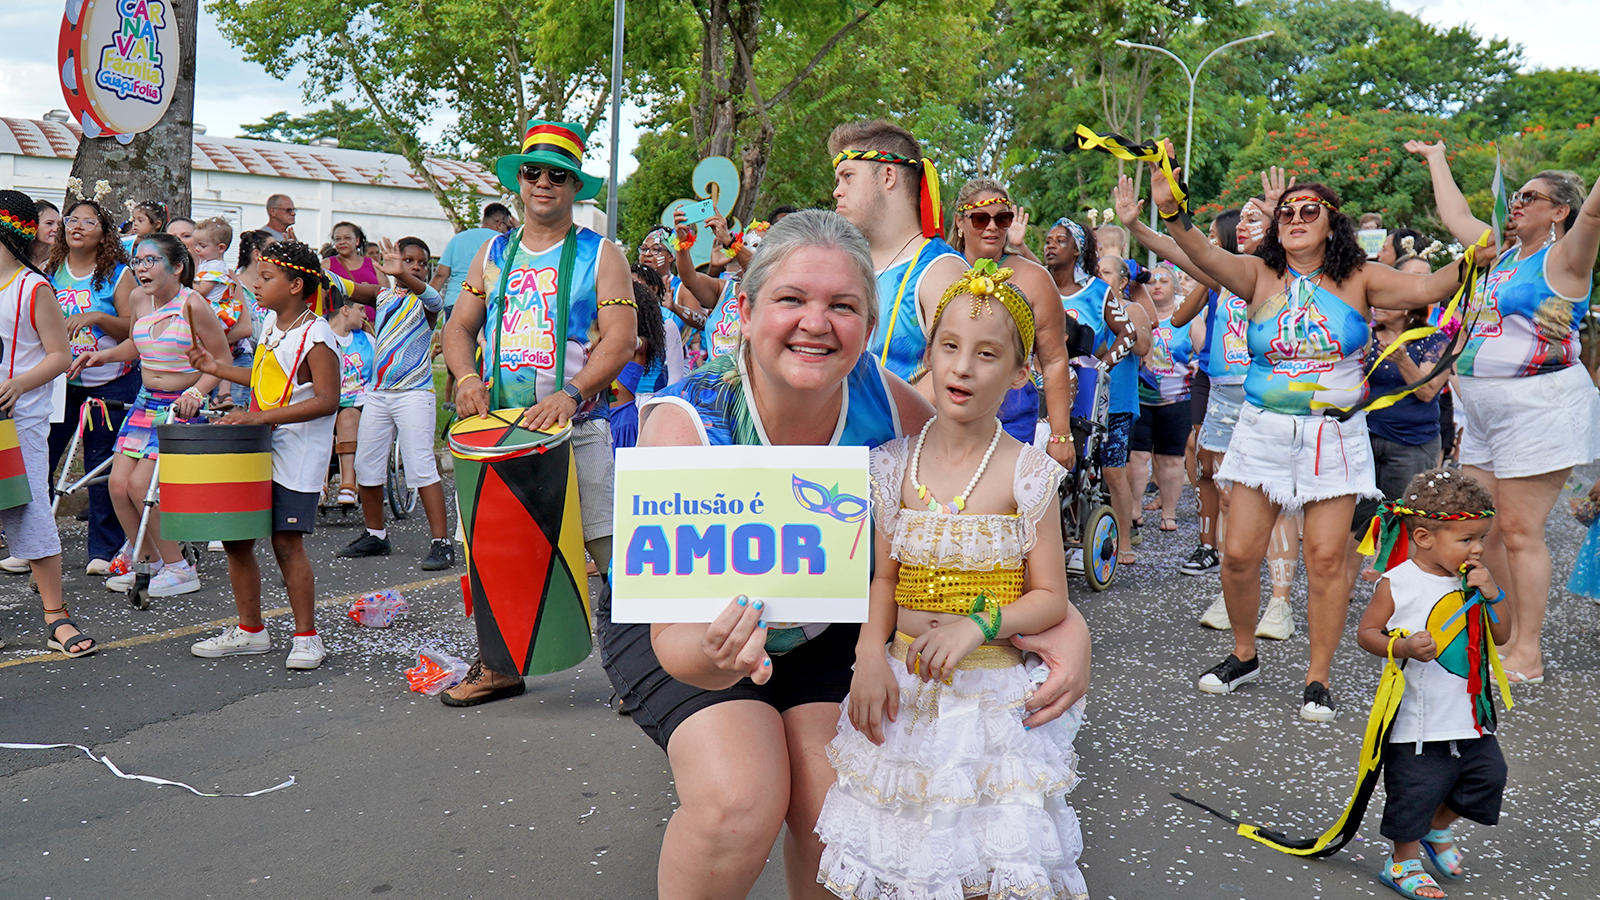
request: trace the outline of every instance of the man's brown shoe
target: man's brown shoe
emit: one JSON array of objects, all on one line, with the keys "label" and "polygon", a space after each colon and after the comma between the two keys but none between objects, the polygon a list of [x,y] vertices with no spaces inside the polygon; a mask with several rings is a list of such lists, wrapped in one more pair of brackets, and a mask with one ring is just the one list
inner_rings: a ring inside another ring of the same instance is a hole
[{"label": "man's brown shoe", "polygon": [[441,702],[450,707],[469,707],[500,699],[521,695],[525,690],[525,683],[522,677],[514,675],[504,675],[485,668],[480,658],[474,661],[467,674],[461,682],[440,695]]}]

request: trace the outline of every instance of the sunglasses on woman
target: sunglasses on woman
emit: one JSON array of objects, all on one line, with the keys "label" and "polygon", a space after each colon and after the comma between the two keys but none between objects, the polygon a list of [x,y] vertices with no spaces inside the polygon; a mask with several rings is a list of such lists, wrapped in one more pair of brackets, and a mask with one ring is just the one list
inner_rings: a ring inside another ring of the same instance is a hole
[{"label": "sunglasses on woman", "polygon": [[522,165],[520,171],[521,177],[530,184],[537,184],[542,174],[547,174],[551,185],[560,186],[566,183],[570,174],[568,170],[555,167],[548,167],[529,163]]},{"label": "sunglasses on woman", "polygon": [[1509,200],[1510,204],[1523,205],[1527,205],[1532,203],[1536,200],[1545,200],[1550,202],[1554,205],[1561,203],[1554,198],[1537,191],[1530,189],[1517,192],[1510,195]]},{"label": "sunglasses on woman", "polygon": [[982,230],[987,229],[992,221],[996,226],[1003,230],[1009,228],[1015,220],[1015,214],[1011,211],[1006,211],[991,215],[990,213],[982,211],[974,211],[966,214],[969,220],[975,228]]},{"label": "sunglasses on woman", "polygon": [[1278,225],[1288,225],[1294,223],[1298,217],[1300,222],[1307,224],[1315,222],[1321,215],[1323,207],[1327,204],[1320,200],[1313,200],[1294,206],[1286,204],[1277,207],[1276,214]]}]

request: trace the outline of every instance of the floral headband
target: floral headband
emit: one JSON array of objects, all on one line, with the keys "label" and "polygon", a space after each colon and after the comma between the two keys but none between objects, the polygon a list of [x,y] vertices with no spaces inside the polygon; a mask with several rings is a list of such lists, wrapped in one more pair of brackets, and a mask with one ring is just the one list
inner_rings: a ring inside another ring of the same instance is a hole
[{"label": "floral headband", "polygon": [[1013,286],[1006,283],[1014,273],[1011,268],[1000,268],[993,259],[981,259],[945,291],[936,309],[934,321],[938,320],[951,300],[964,294],[971,296],[972,300],[969,317],[974,318],[982,311],[992,311],[991,301],[998,301],[1012,317],[1017,327],[1025,350],[1034,346],[1035,322],[1032,309],[1025,297]]}]

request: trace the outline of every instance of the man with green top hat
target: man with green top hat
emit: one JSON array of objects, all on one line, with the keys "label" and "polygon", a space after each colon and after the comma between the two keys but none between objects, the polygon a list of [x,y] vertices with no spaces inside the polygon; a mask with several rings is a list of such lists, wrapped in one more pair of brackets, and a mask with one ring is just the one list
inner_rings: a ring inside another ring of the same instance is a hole
[{"label": "man with green top hat", "polygon": [[[573,203],[597,196],[605,180],[581,171],[586,135],[581,125],[530,120],[521,142],[521,153],[501,157],[494,168],[502,185],[522,198],[524,225],[485,244],[473,260],[443,338],[445,362],[456,381],[455,404],[461,419],[505,408],[527,408],[522,424],[534,429],[570,424],[585,545],[604,578],[611,559],[613,459],[606,391],[635,351],[637,322],[630,271],[621,249],[594,231],[573,224]],[[496,671],[480,656],[463,682],[440,696],[445,705],[468,706],[523,693],[524,682],[516,672]],[[480,332],[485,339],[482,368],[476,358]]]}]

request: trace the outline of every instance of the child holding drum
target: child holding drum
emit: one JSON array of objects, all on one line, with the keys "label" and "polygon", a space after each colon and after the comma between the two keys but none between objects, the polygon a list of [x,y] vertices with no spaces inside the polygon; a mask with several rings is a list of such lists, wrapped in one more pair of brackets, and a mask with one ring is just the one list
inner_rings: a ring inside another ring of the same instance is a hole
[{"label": "child holding drum", "polygon": [[[326,476],[340,394],[340,366],[336,336],[325,320],[312,311],[329,285],[315,252],[301,242],[287,241],[266,246],[257,257],[259,284],[255,299],[267,313],[251,370],[223,362],[207,348],[195,347],[188,358],[198,371],[252,388],[251,408],[233,412],[217,424],[272,425],[272,547],[283,576],[296,626],[286,665],[292,669],[316,669],[325,657],[324,645],[314,626],[314,576],[302,539],[313,530],[319,495]],[[192,655],[208,658],[267,653],[272,646],[261,613],[261,575],[254,551],[255,539],[224,541],[239,621],[219,635],[191,645]]]},{"label": "child holding drum", "polygon": [[[203,296],[193,290],[194,263],[187,249],[176,236],[158,232],[138,239],[131,267],[140,286],[131,294],[138,316],[126,342],[77,357],[67,372],[70,378],[91,367],[117,362],[140,362],[142,386],[119,431],[109,482],[112,503],[130,544],[138,532],[143,504],[155,471],[159,450],[156,424],[168,421],[186,421],[195,416],[218,380],[195,370],[186,359],[189,349],[198,343],[222,355],[227,346],[222,325]],[[134,553],[157,559],[149,586],[149,597],[166,597],[198,591],[201,587],[195,568],[183,560],[178,543],[160,538],[159,517],[153,509],[146,525],[146,544],[136,549],[126,543],[112,563],[107,589],[125,593],[135,582],[130,568]]]},{"label": "child holding drum", "polygon": [[[0,346],[4,362],[0,366],[0,412],[15,424],[14,450],[0,452],[0,492],[8,496],[0,516],[12,555],[28,561],[35,576],[45,614],[47,645],[73,658],[94,653],[98,646],[69,615],[62,593],[61,545],[47,487],[49,423],[52,381],[67,368],[71,354],[63,313],[48,279],[28,262],[37,227],[38,208],[28,196],[16,191],[0,190]],[[21,504],[12,489],[28,491],[32,498]]]}]

